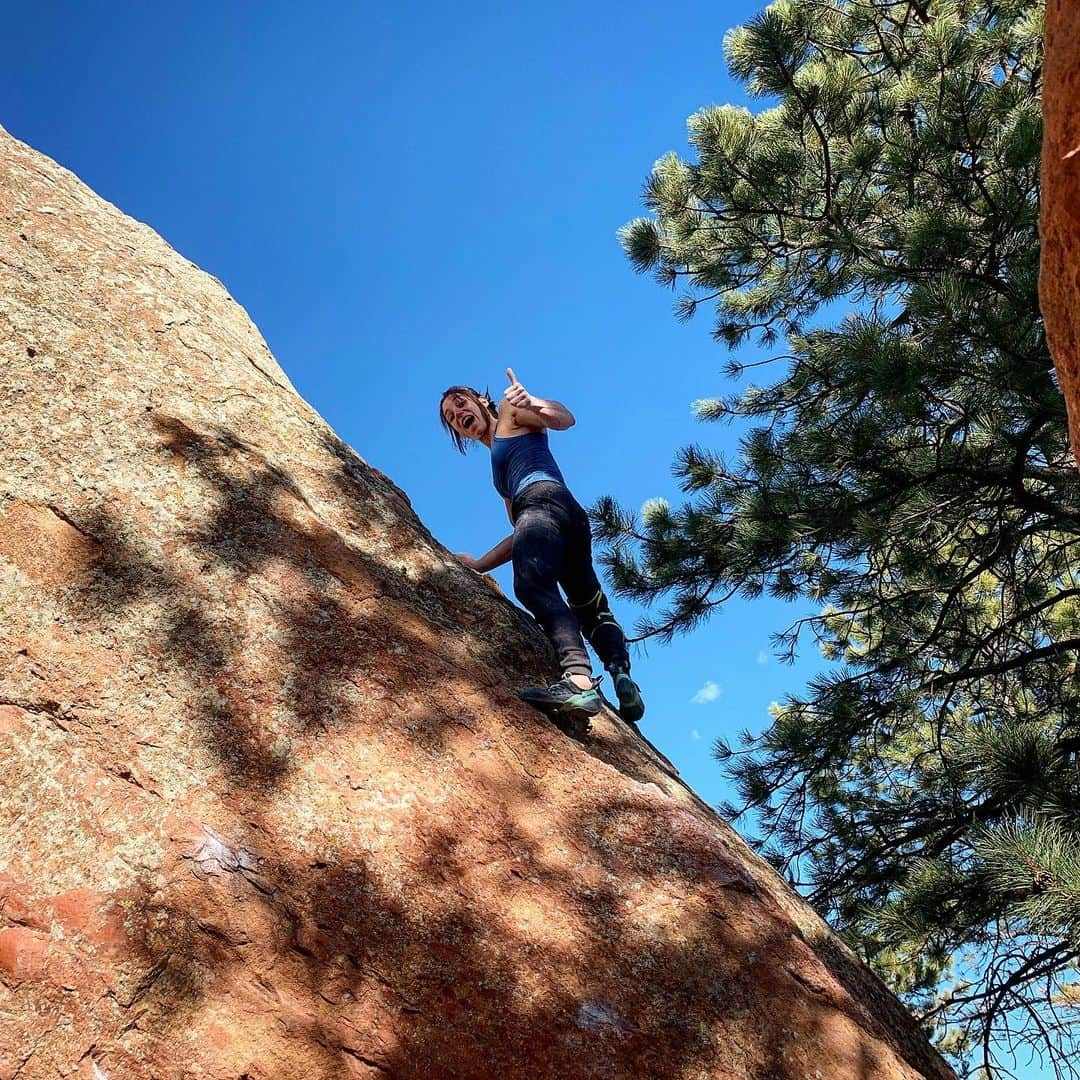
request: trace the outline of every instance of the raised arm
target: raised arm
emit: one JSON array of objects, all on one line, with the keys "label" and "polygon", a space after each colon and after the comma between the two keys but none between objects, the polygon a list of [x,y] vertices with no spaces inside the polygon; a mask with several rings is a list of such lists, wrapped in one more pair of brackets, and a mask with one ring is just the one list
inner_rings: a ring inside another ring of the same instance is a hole
[{"label": "raised arm", "polygon": [[504,393],[504,400],[516,411],[515,416],[516,423],[522,427],[549,428],[556,430],[566,430],[575,424],[575,418],[568,408],[560,402],[537,397],[529,393],[517,379],[512,369],[507,367],[506,374],[510,384]]}]

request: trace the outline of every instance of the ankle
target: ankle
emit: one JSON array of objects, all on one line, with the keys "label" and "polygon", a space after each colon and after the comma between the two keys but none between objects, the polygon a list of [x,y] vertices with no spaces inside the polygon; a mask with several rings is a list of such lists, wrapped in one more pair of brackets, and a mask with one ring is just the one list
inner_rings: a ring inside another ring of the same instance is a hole
[{"label": "ankle", "polygon": [[573,673],[565,676],[571,683],[580,689],[587,690],[593,688],[593,681],[591,676]]}]

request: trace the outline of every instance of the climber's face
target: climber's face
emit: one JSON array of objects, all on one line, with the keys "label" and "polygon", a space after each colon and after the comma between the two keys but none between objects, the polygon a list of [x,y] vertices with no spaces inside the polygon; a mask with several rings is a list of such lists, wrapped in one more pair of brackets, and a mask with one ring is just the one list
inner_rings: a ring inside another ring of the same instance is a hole
[{"label": "climber's face", "polygon": [[493,418],[480,402],[470,395],[459,393],[447,395],[442,404],[443,417],[448,426],[464,438],[481,439]]}]

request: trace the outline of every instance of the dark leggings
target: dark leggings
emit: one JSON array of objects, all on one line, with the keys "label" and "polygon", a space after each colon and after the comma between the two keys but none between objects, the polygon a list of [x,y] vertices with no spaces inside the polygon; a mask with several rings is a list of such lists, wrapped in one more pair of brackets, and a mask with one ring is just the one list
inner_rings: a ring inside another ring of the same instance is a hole
[{"label": "dark leggings", "polygon": [[[512,503],[511,512],[514,522],[513,552],[514,590],[519,601],[533,614],[553,644],[564,674],[590,675],[591,667],[582,638],[584,632],[606,670],[629,669],[630,664],[625,635],[613,616],[592,564],[590,530],[587,514],[564,485],[542,481],[530,484]],[[559,593],[560,584],[565,592],[566,600]]]}]

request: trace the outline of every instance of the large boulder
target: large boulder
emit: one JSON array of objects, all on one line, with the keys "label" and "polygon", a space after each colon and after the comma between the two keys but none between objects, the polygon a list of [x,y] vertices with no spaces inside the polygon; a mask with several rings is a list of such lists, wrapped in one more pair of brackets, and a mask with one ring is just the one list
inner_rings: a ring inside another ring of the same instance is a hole
[{"label": "large boulder", "polygon": [[405,1078],[728,1078],[856,1080],[952,1076],[901,1006],[790,889],[681,783],[658,752],[609,713],[585,741],[573,741],[515,699],[514,687],[549,672],[550,654],[530,619],[456,562],[425,530],[402,493],[343,444],[293,389],[252,324],[223,287],[50,161],[0,131],[0,397],[0,1078],[105,1077],[114,1080]]},{"label": "large boulder", "polygon": [[1043,104],[1044,124],[1040,201],[1041,268],[1039,290],[1048,341],[1066,401],[1073,452],[1080,465],[1080,5],[1074,0],[1047,0]]}]

